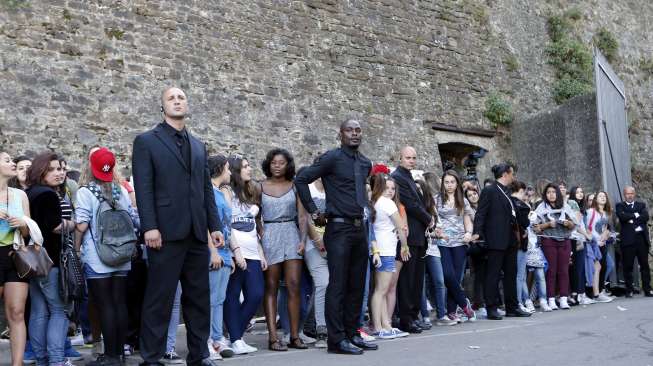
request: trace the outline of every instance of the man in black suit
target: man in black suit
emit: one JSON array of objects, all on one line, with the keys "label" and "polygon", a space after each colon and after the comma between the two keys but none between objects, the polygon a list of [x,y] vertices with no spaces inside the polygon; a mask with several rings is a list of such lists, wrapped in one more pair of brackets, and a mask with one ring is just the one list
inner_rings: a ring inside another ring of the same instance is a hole
[{"label": "man in black suit", "polygon": [[181,301],[187,332],[188,353],[187,365],[212,365],[206,344],[209,334],[210,310],[208,272],[209,251],[206,244],[211,239],[218,245],[224,245],[208,169],[205,145],[186,130],[184,119],[188,111],[187,97],[180,88],[172,87],[164,90],[161,99],[164,121],[151,130],[137,136],[133,145],[133,172],[138,210],[140,215],[141,227],[148,250],[148,277],[142,312],[141,339],[141,355],[145,365],[160,365],[159,361],[165,352],[167,330],[178,280],[183,288]]},{"label": "man in black suit", "polygon": [[[324,241],[328,255],[329,282],[327,288],[325,310],[328,335],[328,352],[333,353],[359,355],[365,350],[376,350],[378,345],[364,341],[357,332],[358,320],[361,312],[367,266],[369,266],[367,238],[364,222],[364,211],[368,204],[365,181],[371,170],[371,161],[359,152],[359,147],[362,140],[362,130],[359,121],[349,119],[341,124],[339,136],[341,141],[341,147],[327,152],[318,158],[312,165],[301,170],[295,178],[295,185],[302,203],[318,226],[323,226],[326,219],[326,230],[324,236]],[[313,199],[308,185],[318,178],[322,179],[326,196],[326,212],[320,212]]]},{"label": "man in black suit", "polygon": [[402,149],[400,155],[400,165],[391,175],[397,184],[400,201],[406,208],[408,226],[408,249],[401,249],[401,258],[404,263],[399,274],[398,285],[398,299],[400,323],[400,329],[406,332],[415,333],[421,333],[422,329],[418,320],[424,281],[426,243],[425,234],[426,229],[434,225],[434,219],[427,211],[422,196],[418,191],[417,186],[410,171],[416,167],[417,155],[414,148],[407,146]]},{"label": "man in black suit", "polygon": [[627,289],[626,297],[632,297],[633,291],[633,270],[635,257],[637,258],[641,275],[642,289],[645,296],[652,297],[650,273],[648,261],[648,253],[650,246],[650,240],[647,225],[649,214],[645,203],[636,200],[636,191],[632,186],[626,186],[623,191],[625,202],[621,202],[616,205],[616,213],[621,224],[620,235],[624,277]]},{"label": "man in black suit", "polygon": [[502,317],[498,311],[499,302],[498,287],[502,270],[503,272],[504,301],[506,308],[506,316],[513,316],[526,317],[531,315],[519,309],[516,291],[517,261],[517,239],[515,235],[514,226],[517,222],[516,210],[511,199],[508,187],[514,180],[514,169],[509,163],[501,163],[492,167],[492,171],[496,180],[482,189],[474,222],[474,238],[480,238],[484,240],[487,253],[486,275],[484,283],[484,295],[487,308],[487,318],[500,321]]}]

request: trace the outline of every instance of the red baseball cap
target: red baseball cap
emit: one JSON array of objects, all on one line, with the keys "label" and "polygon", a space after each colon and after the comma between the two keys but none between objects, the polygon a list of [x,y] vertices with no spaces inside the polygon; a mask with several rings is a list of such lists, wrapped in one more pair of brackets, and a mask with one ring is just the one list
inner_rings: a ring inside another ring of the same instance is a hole
[{"label": "red baseball cap", "polygon": [[94,177],[104,182],[109,182],[113,181],[113,169],[115,165],[115,156],[108,148],[102,147],[91,154],[90,161],[91,171]]}]

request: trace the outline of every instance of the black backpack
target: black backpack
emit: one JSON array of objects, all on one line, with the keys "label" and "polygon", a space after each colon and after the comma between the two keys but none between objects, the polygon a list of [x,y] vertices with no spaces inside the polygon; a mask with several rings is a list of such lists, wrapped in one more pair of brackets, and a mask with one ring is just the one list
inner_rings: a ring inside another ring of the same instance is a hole
[{"label": "black backpack", "polygon": [[119,205],[118,199],[121,192],[114,189],[111,199],[107,199],[103,194],[100,187],[92,183],[86,186],[101,203],[96,216],[97,230],[96,236],[91,232],[95,245],[98,256],[103,263],[109,266],[115,267],[131,261],[136,249],[137,237],[132,219],[127,210]]}]

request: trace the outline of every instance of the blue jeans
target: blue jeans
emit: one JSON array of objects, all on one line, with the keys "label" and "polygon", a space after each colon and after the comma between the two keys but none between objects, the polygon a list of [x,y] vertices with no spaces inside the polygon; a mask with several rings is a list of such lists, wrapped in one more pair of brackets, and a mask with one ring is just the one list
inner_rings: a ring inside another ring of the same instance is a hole
[{"label": "blue jeans", "polygon": [[[256,312],[261,303],[264,290],[264,281],[260,261],[247,259],[247,269],[243,270],[236,266],[235,272],[229,277],[224,305],[224,314],[225,322],[231,341],[234,342],[241,339],[249,322]],[[244,302],[240,303],[240,295],[242,289],[244,297]]]},{"label": "blue jeans", "polygon": [[[424,283],[432,284],[429,293],[435,296],[433,297],[429,297],[431,304],[435,307],[437,318],[440,319],[446,315],[446,303],[445,301],[447,292],[444,281],[444,276],[442,267],[441,258],[429,255],[425,257],[426,276],[431,280]],[[423,317],[428,316],[428,311],[426,311],[426,296],[427,290],[425,285],[422,300],[421,312]]]},{"label": "blue jeans", "polygon": [[166,346],[166,352],[171,352],[175,349],[177,330],[180,319],[180,311],[181,293],[182,291],[180,282],[178,282],[173,304],[170,320],[168,328]]},{"label": "blue jeans", "polygon": [[524,305],[525,301],[530,299],[526,278],[527,269],[526,266],[526,252],[521,250],[517,250],[517,275],[516,279],[517,293],[517,300],[520,304]]},{"label": "blue jeans", "polygon": [[537,299],[547,299],[546,290],[546,280],[544,268],[535,268],[531,267],[527,270],[533,271],[534,277],[534,288],[537,292]]},{"label": "blue jeans", "polygon": [[59,294],[59,268],[53,267],[47,276],[33,279],[30,282],[30,288],[31,306],[29,326],[29,334],[31,343],[36,359],[37,366],[56,366],[63,365],[65,361],[64,352],[69,320],[64,312],[64,305]]},{"label": "blue jeans", "polygon": [[359,319],[359,327],[362,327],[364,323],[364,318],[367,311],[368,305],[369,292],[370,274],[370,262],[368,257],[368,259],[366,268],[366,272],[364,288],[363,298],[361,311]]},{"label": "blue jeans", "polygon": [[211,315],[211,326],[210,339],[214,341],[218,341],[222,338],[223,332],[223,315],[224,311],[223,307],[225,299],[228,282],[232,267],[228,266],[224,266],[217,270],[210,270],[209,273],[210,297]]},{"label": "blue jeans", "polygon": [[[309,311],[312,299],[313,286],[309,274],[302,270],[300,282],[300,294],[301,298],[300,309],[300,322],[299,327],[300,333],[302,330]],[[286,334],[290,333],[290,327],[288,311],[288,293],[285,281],[281,281],[280,284],[277,299],[277,310],[279,317],[279,328]]]},{"label": "blue jeans", "polygon": [[465,294],[461,284],[462,275],[465,269],[467,246],[463,245],[464,246],[452,247],[448,247],[440,246],[442,268],[447,291],[447,313],[455,313],[458,305],[462,308],[466,306],[467,302]]}]

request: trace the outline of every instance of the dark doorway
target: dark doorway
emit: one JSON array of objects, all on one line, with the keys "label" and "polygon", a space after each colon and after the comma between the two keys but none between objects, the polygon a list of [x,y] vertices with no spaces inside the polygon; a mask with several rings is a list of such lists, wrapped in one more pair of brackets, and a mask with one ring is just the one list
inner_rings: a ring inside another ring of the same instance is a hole
[{"label": "dark doorway", "polygon": [[443,172],[450,169],[454,170],[465,180],[469,180],[478,181],[476,169],[478,162],[488,151],[478,146],[460,142],[448,142],[450,143],[439,144],[438,147],[441,159]]}]

